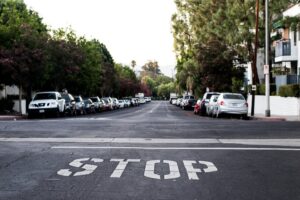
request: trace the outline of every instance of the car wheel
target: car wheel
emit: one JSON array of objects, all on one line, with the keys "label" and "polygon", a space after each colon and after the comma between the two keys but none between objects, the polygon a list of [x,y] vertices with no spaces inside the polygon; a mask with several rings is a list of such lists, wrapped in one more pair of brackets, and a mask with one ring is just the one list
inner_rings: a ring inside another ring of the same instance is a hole
[{"label": "car wheel", "polygon": [[246,114],[244,114],[240,117],[244,120],[248,120],[248,115]]},{"label": "car wheel", "polygon": [[60,117],[60,113],[59,108],[58,106],[55,112],[55,117],[58,118]]}]

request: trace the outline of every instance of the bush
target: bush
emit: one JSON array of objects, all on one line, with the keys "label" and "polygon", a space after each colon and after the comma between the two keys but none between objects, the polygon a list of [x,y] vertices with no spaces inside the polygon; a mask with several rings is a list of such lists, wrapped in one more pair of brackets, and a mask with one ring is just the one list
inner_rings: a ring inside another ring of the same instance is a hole
[{"label": "bush", "polygon": [[4,113],[2,112],[9,110],[7,111],[11,111],[13,109],[14,103],[11,99],[0,99],[0,112]]},{"label": "bush", "polygon": [[[259,84],[261,85],[257,85],[257,89],[256,90],[255,95],[265,95],[265,84]],[[276,95],[276,84],[270,84],[270,95]],[[250,93],[251,91],[251,87],[252,89],[251,85],[248,85],[248,88],[247,88]]]},{"label": "bush", "polygon": [[279,88],[279,95],[282,97],[299,97],[300,95],[300,85],[296,84],[291,84],[293,85],[284,85]]},{"label": "bush", "polygon": [[[257,90],[257,94],[260,95],[265,95],[265,84],[260,84],[259,86],[258,84]],[[270,95],[276,95],[276,84],[270,84]]]}]

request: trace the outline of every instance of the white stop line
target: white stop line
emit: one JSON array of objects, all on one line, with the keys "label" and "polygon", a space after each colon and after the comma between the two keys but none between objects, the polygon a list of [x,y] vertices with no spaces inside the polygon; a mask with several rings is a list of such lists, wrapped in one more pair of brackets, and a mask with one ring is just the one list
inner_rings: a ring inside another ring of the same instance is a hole
[{"label": "white stop line", "polygon": [[[181,176],[178,165],[176,161],[168,160],[163,160],[161,163],[161,160],[150,160],[146,162],[144,176],[148,178],[161,180],[176,179]],[[81,159],[76,159],[69,163],[69,165],[76,168],[80,168],[81,171],[74,172],[69,169],[60,169],[57,173],[58,175],[67,177],[74,176],[80,176],[89,175],[93,173],[98,167],[99,163],[103,163],[105,160],[98,158],[79,158]],[[187,160],[183,160],[183,164],[185,168],[189,180],[199,180],[198,174],[201,173],[217,172],[218,170],[212,162],[204,161]],[[118,162],[118,163],[112,174],[111,173],[110,178],[121,178],[122,174],[126,169],[129,163],[139,163],[142,161],[139,159],[110,159],[109,162]],[[155,168],[163,163],[169,165],[169,174],[159,174],[155,172]],[[92,162],[95,164],[84,164],[84,162]],[[198,167],[194,167],[194,165],[198,165]]]}]

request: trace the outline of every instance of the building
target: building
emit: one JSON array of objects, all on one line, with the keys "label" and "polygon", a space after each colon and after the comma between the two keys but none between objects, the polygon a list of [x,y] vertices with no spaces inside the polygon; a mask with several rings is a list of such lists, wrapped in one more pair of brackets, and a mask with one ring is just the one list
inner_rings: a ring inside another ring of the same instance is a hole
[{"label": "building", "polygon": [[275,63],[273,67],[274,68],[273,72],[275,76],[276,85],[278,91],[280,85],[293,84],[299,83],[300,67],[300,30],[298,27],[294,28],[290,25],[290,26],[286,25],[289,23],[283,23],[289,18],[295,18],[300,17],[300,3],[292,6],[288,9],[282,13],[282,19],[278,20],[277,22],[273,24],[274,31],[271,36],[278,39],[274,41],[273,45],[275,48]]}]

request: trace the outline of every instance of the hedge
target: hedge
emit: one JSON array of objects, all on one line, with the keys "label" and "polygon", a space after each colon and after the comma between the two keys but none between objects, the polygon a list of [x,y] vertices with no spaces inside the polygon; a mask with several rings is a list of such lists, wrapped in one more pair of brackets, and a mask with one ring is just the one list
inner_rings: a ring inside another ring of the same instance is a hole
[{"label": "hedge", "polygon": [[300,95],[300,85],[296,84],[292,84],[290,85],[286,85],[280,86],[279,91],[279,96],[284,97],[299,97]]},{"label": "hedge", "polygon": [[[259,86],[258,84],[256,90],[255,95],[265,95],[265,84],[260,84]],[[270,84],[270,95],[276,95],[276,84]],[[248,87],[248,91],[251,91],[252,86],[250,84]]]}]

